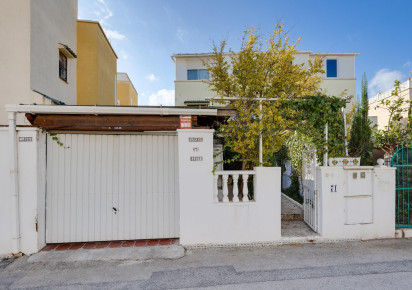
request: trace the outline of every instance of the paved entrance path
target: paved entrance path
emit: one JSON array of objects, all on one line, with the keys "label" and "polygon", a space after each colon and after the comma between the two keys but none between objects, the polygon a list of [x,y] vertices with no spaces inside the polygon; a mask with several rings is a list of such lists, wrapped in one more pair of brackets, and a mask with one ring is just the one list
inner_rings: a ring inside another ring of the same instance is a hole
[{"label": "paved entrance path", "polygon": [[303,221],[304,217],[304,213],[302,208],[301,208],[291,201],[282,194],[281,197],[281,207],[282,221]]},{"label": "paved entrance path", "polygon": [[216,248],[188,250],[186,256],[177,260],[136,261],[58,262],[45,262],[29,263],[25,257],[20,258],[11,263],[0,262],[0,288],[71,289],[167,289],[193,288],[244,289],[333,289],[351,288],[362,289],[409,289],[412,284],[412,240],[403,239],[399,240],[389,240],[327,244],[312,244],[238,248]]},{"label": "paved entrance path", "polygon": [[302,208],[298,206],[287,198],[282,194],[281,197],[281,212],[282,216],[281,221],[281,233],[282,237],[307,237],[318,236],[318,234],[313,231],[304,221],[304,213]]}]

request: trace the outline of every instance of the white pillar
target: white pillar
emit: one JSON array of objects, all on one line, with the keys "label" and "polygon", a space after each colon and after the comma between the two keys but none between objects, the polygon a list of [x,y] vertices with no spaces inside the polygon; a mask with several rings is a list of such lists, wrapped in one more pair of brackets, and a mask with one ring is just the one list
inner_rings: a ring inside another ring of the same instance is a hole
[{"label": "white pillar", "polygon": [[[214,130],[204,129],[181,129],[176,131],[178,132],[178,159],[179,181],[180,213],[180,240],[182,244],[189,244],[195,239],[200,237],[205,230],[203,223],[211,217],[207,216],[214,213],[209,208],[214,204],[213,199],[214,192],[213,183],[213,134]],[[222,186],[227,187],[227,182]]]}]

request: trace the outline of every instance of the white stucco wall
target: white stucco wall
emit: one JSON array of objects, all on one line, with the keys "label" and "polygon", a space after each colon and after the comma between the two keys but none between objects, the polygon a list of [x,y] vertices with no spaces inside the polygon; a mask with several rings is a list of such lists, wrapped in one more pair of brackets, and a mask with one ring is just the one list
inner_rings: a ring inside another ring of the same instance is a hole
[{"label": "white stucco wall", "polygon": [[[387,167],[355,167],[351,168],[335,167],[319,167],[317,170],[317,185],[320,196],[320,216],[319,233],[323,238],[334,239],[365,239],[394,238],[395,230],[395,175],[396,169]],[[365,178],[360,177],[363,172],[365,174]]]},{"label": "white stucco wall", "polygon": [[30,1],[24,0],[14,0],[12,1],[0,1],[0,37],[1,41],[0,66],[0,125],[7,125],[7,114],[3,105],[10,103],[26,103],[31,100],[34,93],[30,93]]},{"label": "white stucco wall", "polygon": [[[47,104],[51,102],[31,90],[33,89],[39,91],[49,96],[63,101],[69,104],[76,104],[76,59],[68,59],[68,72],[69,84],[64,83],[58,76],[58,42],[69,45],[75,52],[77,48],[76,30],[77,6],[77,0],[9,0],[0,2],[0,37],[1,41],[0,66],[0,125],[7,125],[7,114],[4,108],[4,104],[16,103],[31,104],[29,103]],[[29,125],[23,115],[19,115],[17,120],[19,125]]]},{"label": "white stucco wall", "polygon": [[202,100],[216,98],[216,94],[212,92],[209,88],[207,81],[201,81],[203,80],[196,81],[190,80],[192,81],[175,81],[175,106],[185,106],[184,101],[195,100]]},{"label": "white stucco wall", "polygon": [[[267,168],[261,167],[255,168],[255,200],[248,203],[227,203],[213,202],[213,130],[178,130],[179,176],[180,204],[180,242],[184,245],[209,244],[233,244],[276,241],[281,239],[281,190],[280,186],[281,180],[281,168]],[[203,142],[189,143],[189,137],[203,138]],[[190,161],[190,156],[202,156],[204,161]],[[194,151],[192,147],[197,147],[199,151]]]},{"label": "white stucco wall", "polygon": [[[45,194],[46,148],[45,135],[35,128],[18,128],[18,137],[32,137],[32,142],[17,142],[18,157],[20,220],[20,242],[21,252],[28,255],[37,252],[45,246]],[[2,187],[0,198],[0,256],[10,255],[12,250],[12,221],[11,198],[9,190],[10,175],[9,162],[9,137],[7,128],[0,128],[0,158],[5,162],[0,162],[0,183]]]},{"label": "white stucco wall", "polygon": [[58,100],[62,101],[68,105],[75,105],[77,101],[77,88],[76,83],[77,77],[77,60],[74,58],[68,58],[67,83],[59,78],[59,52],[58,47],[59,43],[65,44],[77,54],[77,0],[31,0],[31,15],[30,19],[31,31],[31,48],[30,52],[31,56],[31,88]]},{"label": "white stucco wall", "polygon": [[11,217],[11,211],[10,207],[11,203],[11,197],[9,191],[10,168],[9,165],[9,138],[8,131],[3,128],[0,128],[0,148],[3,150],[0,150],[0,160],[3,160],[0,163],[0,184],[2,189],[0,195],[0,233],[1,231],[0,240],[0,256],[4,255],[11,254],[12,250],[12,240]]}]

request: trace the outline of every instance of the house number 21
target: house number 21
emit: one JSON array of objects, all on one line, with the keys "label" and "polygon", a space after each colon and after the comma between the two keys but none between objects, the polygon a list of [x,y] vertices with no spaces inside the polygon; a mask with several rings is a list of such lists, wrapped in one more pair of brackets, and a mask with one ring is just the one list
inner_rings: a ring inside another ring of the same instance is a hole
[{"label": "house number 21", "polygon": [[337,185],[331,185],[331,192],[337,192]]}]

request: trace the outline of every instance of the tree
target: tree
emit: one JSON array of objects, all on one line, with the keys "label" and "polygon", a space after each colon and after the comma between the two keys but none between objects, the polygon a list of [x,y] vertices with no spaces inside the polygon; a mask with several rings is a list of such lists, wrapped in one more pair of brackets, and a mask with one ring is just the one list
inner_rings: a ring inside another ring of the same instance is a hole
[{"label": "tree", "polygon": [[265,41],[252,29],[245,30],[240,51],[236,53],[231,51],[225,52],[226,42],[222,42],[219,47],[214,46],[212,58],[204,62],[210,74],[209,88],[218,96],[213,100],[237,109],[237,115],[220,126],[219,134],[225,138],[226,145],[241,156],[243,161],[243,168],[252,167],[259,164],[258,159],[259,135],[263,134],[263,151],[264,163],[279,149],[290,134],[294,124],[294,117],[297,113],[289,106],[284,105],[284,100],[293,100],[317,93],[321,79],[320,73],[323,73],[321,57],[317,57],[305,64],[299,64],[293,63],[299,40],[289,45],[289,38],[285,33],[282,26],[277,26]]},{"label": "tree", "polygon": [[371,122],[368,118],[369,109],[368,94],[368,84],[366,74],[364,74],[362,80],[362,88],[361,105],[354,114],[350,136],[349,148],[350,156],[361,157],[361,165],[373,165],[372,158],[373,145],[372,134]]},{"label": "tree", "polygon": [[[394,89],[389,97],[380,101],[380,103],[374,108],[382,108],[386,110],[389,116],[388,123],[384,129],[378,130],[375,131],[374,136],[376,146],[382,148],[391,155],[394,153],[394,149],[396,145],[404,141],[410,141],[412,138],[412,118],[410,113],[411,109],[411,101],[400,96],[400,81],[395,80],[394,85]],[[407,114],[407,118],[403,118],[405,114]]]}]

